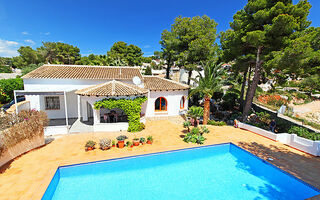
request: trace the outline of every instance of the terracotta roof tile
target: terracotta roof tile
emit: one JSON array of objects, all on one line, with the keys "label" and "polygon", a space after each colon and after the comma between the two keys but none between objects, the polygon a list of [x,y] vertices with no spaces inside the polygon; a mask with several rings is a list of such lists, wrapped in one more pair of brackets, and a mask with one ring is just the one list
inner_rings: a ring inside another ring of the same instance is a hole
[{"label": "terracotta roof tile", "polygon": [[184,90],[189,89],[189,86],[185,84],[180,83],[175,81],[170,80],[159,77],[153,76],[143,76],[144,82],[144,87],[147,89],[155,91],[158,90],[158,91],[165,90]]},{"label": "terracotta roof tile", "polygon": [[143,95],[149,92],[148,91],[148,90],[134,85],[125,83],[118,81],[113,80],[105,83],[100,84],[79,90],[78,89],[75,93],[80,95],[95,96],[130,96]]},{"label": "terracotta roof tile", "polygon": [[48,79],[131,79],[136,76],[142,78],[139,68],[135,67],[131,67],[101,66],[96,66],[74,65],[44,65],[39,68],[23,76],[22,78],[32,78],[37,79],[35,78]]}]

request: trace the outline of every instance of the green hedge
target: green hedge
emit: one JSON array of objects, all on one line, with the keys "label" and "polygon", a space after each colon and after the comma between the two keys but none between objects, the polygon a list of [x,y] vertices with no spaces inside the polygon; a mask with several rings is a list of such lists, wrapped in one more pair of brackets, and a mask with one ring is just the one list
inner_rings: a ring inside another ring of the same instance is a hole
[{"label": "green hedge", "polygon": [[222,121],[220,121],[208,120],[208,125],[220,126],[224,126],[227,125],[226,122]]},{"label": "green hedge", "polygon": [[310,132],[305,128],[296,126],[292,126],[289,130],[288,133],[293,134],[295,134],[301,137],[312,140],[317,141],[315,140],[320,140],[320,133]]},{"label": "green hedge", "polygon": [[141,124],[140,121],[141,105],[148,99],[145,97],[138,97],[134,99],[104,99],[100,101],[95,102],[94,107],[97,110],[101,108],[101,107],[109,109],[118,108],[122,109],[127,115],[128,117],[129,128],[128,129],[129,132],[136,132],[140,131],[144,128]]},{"label": "green hedge", "polygon": [[7,66],[0,66],[0,73],[12,73],[11,67]]},{"label": "green hedge", "polygon": [[20,78],[16,78],[12,79],[4,79],[0,80],[0,87],[2,91],[0,93],[0,102],[4,104],[10,101],[14,98],[14,94],[13,91],[16,90],[23,90],[24,86],[23,85],[23,80]]}]

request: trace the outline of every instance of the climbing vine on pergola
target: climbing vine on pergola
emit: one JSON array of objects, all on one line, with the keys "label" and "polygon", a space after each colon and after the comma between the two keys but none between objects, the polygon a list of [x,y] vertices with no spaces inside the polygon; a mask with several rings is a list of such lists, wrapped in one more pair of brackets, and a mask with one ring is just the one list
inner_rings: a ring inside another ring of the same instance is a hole
[{"label": "climbing vine on pergola", "polygon": [[147,100],[147,97],[136,97],[138,98],[130,99],[113,99],[115,98],[101,100],[94,103],[94,109],[98,110],[102,107],[108,109],[120,108],[121,109],[126,113],[128,117],[128,121],[129,125],[128,130],[130,132],[134,132],[141,131],[140,118],[141,109],[141,105]]}]

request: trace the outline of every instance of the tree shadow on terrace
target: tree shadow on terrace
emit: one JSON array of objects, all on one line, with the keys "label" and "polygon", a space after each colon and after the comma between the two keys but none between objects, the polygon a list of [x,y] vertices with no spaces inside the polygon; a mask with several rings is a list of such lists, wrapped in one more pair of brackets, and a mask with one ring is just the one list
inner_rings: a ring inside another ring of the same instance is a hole
[{"label": "tree shadow on terrace", "polygon": [[291,151],[285,148],[280,147],[273,145],[267,146],[253,142],[239,142],[238,146],[244,149],[274,165],[304,181],[310,184],[319,189],[320,189],[320,158],[311,155],[305,154],[298,154]]}]

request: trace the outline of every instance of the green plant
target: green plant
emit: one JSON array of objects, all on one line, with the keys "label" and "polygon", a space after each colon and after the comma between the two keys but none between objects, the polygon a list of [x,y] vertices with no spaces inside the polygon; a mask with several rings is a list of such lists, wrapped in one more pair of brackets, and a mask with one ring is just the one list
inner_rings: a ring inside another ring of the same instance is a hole
[{"label": "green plant", "polygon": [[189,133],[183,138],[183,142],[184,141],[188,143],[190,142],[192,143],[203,144],[205,140],[205,138],[201,135]]},{"label": "green plant", "polygon": [[141,122],[139,127],[139,131],[141,131],[145,129],[145,124],[142,122]]},{"label": "green plant", "polygon": [[24,86],[23,85],[23,80],[20,78],[17,78],[13,79],[4,79],[0,80],[0,88],[1,88],[3,93],[7,95],[3,96],[0,93],[0,102],[2,103],[6,103],[12,100],[14,97],[13,91],[16,90],[23,90]]},{"label": "green plant", "polygon": [[204,109],[201,107],[194,106],[190,107],[187,113],[187,116],[193,119],[194,121],[194,125],[197,126],[196,120],[200,118],[202,116],[203,116]]},{"label": "green plant", "polygon": [[187,143],[191,142],[192,143],[203,144],[205,139],[203,136],[204,133],[209,133],[209,129],[208,131],[207,127],[203,126],[200,128],[196,127],[192,128],[190,132],[186,134],[184,138],[183,137],[183,141],[187,142]]},{"label": "green plant", "polygon": [[191,122],[189,121],[184,121],[183,124],[183,126],[185,129],[186,127],[189,133],[190,131]]},{"label": "green plant", "polygon": [[112,140],[112,146],[115,146],[116,144],[115,140]]},{"label": "green plant", "polygon": [[143,137],[140,138],[140,143],[145,143],[146,141],[147,140]]},{"label": "green plant", "polygon": [[97,143],[92,140],[90,140],[86,142],[85,147],[88,148],[94,148],[96,144]]},{"label": "green plant", "polygon": [[134,99],[104,99],[100,101],[95,102],[94,105],[94,109],[107,108],[109,109],[118,108],[122,109],[128,116],[128,120],[129,126],[128,131],[130,132],[134,132],[141,131],[144,126],[140,124],[140,120],[141,106],[147,99],[146,97],[138,97]]},{"label": "green plant", "polygon": [[100,139],[99,144],[100,148],[103,150],[105,150],[111,148],[111,139],[105,138],[104,139]]},{"label": "green plant", "polygon": [[126,144],[127,147],[130,147],[134,144],[130,141],[127,141]]},{"label": "green plant", "polygon": [[0,73],[12,73],[12,71],[10,66],[0,66]]},{"label": "green plant", "polygon": [[265,125],[269,125],[271,121],[271,119],[270,114],[269,114],[266,112],[259,112],[261,113],[256,113],[258,117],[258,118],[260,121],[261,122],[265,124]]},{"label": "green plant", "polygon": [[202,126],[201,128],[201,132],[202,134],[207,133],[209,133],[210,132],[208,128],[206,126]]},{"label": "green plant", "polygon": [[305,128],[297,126],[293,126],[289,129],[288,133],[293,134],[295,134],[301,137],[312,140],[317,141],[315,140],[320,140],[320,133],[310,132]]},{"label": "green plant", "polygon": [[149,135],[148,137],[147,135],[147,141],[151,141],[152,143],[153,139],[153,136]]},{"label": "green plant", "polygon": [[226,122],[222,121],[218,121],[210,120],[208,121],[208,125],[220,126],[224,126],[227,125]]},{"label": "green plant", "polygon": [[119,141],[123,141],[129,138],[125,135],[121,135],[115,138]]}]

